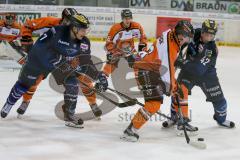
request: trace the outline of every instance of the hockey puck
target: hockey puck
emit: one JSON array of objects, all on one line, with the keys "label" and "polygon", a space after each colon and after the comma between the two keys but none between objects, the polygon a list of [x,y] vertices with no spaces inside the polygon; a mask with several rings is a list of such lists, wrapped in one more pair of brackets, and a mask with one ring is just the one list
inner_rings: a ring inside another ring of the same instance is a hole
[{"label": "hockey puck", "polygon": [[204,141],[204,138],[198,138],[198,141]]},{"label": "hockey puck", "polygon": [[166,128],[168,127],[168,125],[167,121],[164,121],[162,124],[163,127]]}]

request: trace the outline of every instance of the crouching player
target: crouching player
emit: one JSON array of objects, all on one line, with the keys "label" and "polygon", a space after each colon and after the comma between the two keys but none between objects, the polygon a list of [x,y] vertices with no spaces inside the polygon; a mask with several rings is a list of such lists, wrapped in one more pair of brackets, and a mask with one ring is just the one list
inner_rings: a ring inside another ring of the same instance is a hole
[{"label": "crouching player", "polygon": [[[86,34],[89,23],[86,17],[82,15],[74,15],[71,19],[70,26],[59,26],[51,28],[48,32],[44,33],[36,42],[28,55],[28,58],[21,71],[19,77],[17,81],[13,87],[1,111],[1,117],[4,118],[7,116],[13,106],[32,85],[36,83],[36,80],[40,77],[45,77],[56,69],[61,69],[62,73],[66,80],[64,83],[67,84],[69,78],[76,68],[71,64],[74,57],[84,54],[90,54],[90,42],[87,37],[84,36],[84,32]],[[97,88],[101,88],[104,92],[107,87],[107,81],[105,77],[101,73],[97,71],[91,60],[89,55],[87,61],[85,58],[84,62],[89,62],[84,66],[89,65],[95,71],[94,80],[98,80],[96,84]],[[65,120],[77,125],[82,125],[82,120],[74,119],[74,114],[70,114],[65,116]],[[66,88],[64,99],[66,100],[65,102],[66,105],[72,105],[66,102],[69,98],[70,99],[75,102],[77,101],[77,97],[71,94],[67,94],[68,89]],[[73,87],[76,83],[75,81]],[[69,106],[65,107],[68,108]]]},{"label": "crouching player", "polygon": [[[227,102],[225,98],[217,75],[216,68],[216,62],[218,54],[218,50],[214,39],[217,31],[217,23],[213,20],[205,20],[202,24],[202,28],[196,29],[193,41],[188,46],[186,53],[186,58],[182,57],[179,57],[175,65],[182,69],[181,70],[178,77],[178,80],[184,93],[184,98],[180,102],[181,107],[186,120],[186,129],[189,131],[197,131],[188,123],[188,95],[191,94],[191,89],[195,86],[199,86],[205,94],[207,102],[211,102],[213,104],[214,112],[213,119],[216,120],[217,124],[224,127],[229,128],[233,128],[235,125],[235,123],[226,119],[227,113]],[[171,107],[171,116],[173,120],[165,121],[163,124],[164,127],[169,127],[176,124],[176,112],[177,107],[175,98],[173,96]],[[181,130],[183,127],[176,127]]]},{"label": "crouching player", "polygon": [[179,21],[173,30],[168,30],[164,32],[161,37],[157,39],[146,54],[141,53],[137,56],[141,56],[141,60],[133,62],[135,58],[133,54],[132,57],[133,67],[139,69],[138,76],[138,80],[142,90],[144,96],[145,102],[144,107],[140,108],[125,131],[121,139],[128,141],[137,141],[139,138],[137,131],[149,120],[151,116],[159,110],[162,103],[164,94],[168,96],[173,95],[182,95],[179,89],[174,76],[175,70],[174,63],[178,55],[181,46],[186,43],[189,43],[194,33],[192,25],[187,21]]}]

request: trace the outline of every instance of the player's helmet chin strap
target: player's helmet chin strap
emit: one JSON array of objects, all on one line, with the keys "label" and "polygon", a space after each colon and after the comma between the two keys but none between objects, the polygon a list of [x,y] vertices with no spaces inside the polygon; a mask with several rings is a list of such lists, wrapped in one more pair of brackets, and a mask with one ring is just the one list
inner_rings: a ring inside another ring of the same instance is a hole
[{"label": "player's helmet chin strap", "polygon": [[76,39],[77,39],[77,35],[78,31],[74,31],[73,27],[74,27],[73,25],[72,29],[71,29]]},{"label": "player's helmet chin strap", "polygon": [[77,36],[79,28],[75,27],[77,28],[77,31],[74,31],[73,27],[75,26],[73,26],[72,25],[71,30],[73,33],[75,39],[79,40]]}]

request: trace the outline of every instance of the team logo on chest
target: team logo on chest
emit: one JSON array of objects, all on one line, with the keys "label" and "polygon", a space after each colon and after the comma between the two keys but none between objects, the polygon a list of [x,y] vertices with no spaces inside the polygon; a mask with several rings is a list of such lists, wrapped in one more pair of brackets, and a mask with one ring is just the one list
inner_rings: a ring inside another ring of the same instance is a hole
[{"label": "team logo on chest", "polygon": [[84,43],[82,43],[81,42],[80,47],[83,51],[87,51],[89,49],[89,45]]},{"label": "team logo on chest", "polygon": [[205,57],[206,56],[210,58],[212,55],[212,50],[210,50],[206,49],[205,53]]},{"label": "team logo on chest", "polygon": [[119,39],[124,40],[133,38],[132,37],[132,32],[130,31],[123,31],[119,33]]},{"label": "team logo on chest", "polygon": [[139,35],[138,31],[134,31],[133,29],[132,34],[132,36],[136,38],[140,36]]}]

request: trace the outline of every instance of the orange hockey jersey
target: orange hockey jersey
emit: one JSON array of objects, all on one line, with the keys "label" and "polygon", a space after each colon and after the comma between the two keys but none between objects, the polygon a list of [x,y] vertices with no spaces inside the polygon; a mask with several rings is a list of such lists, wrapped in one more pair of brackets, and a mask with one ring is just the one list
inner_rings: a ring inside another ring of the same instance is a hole
[{"label": "orange hockey jersey", "polygon": [[32,36],[32,32],[38,30],[45,28],[49,28],[54,26],[59,25],[62,19],[61,18],[51,17],[41,17],[41,18],[30,20],[28,19],[25,23],[22,30],[22,37],[27,36],[33,37]]},{"label": "orange hockey jersey", "polygon": [[11,28],[6,27],[6,25],[4,21],[5,20],[0,20],[0,40],[2,40],[10,42],[16,39],[21,36],[21,26],[18,22],[14,22],[11,27]]},{"label": "orange hockey jersey", "polygon": [[[146,36],[142,27],[139,23],[135,22],[131,22],[130,27],[126,29],[127,28],[124,28],[122,21],[121,23],[117,23],[112,26],[108,34],[108,35],[105,46],[106,51],[109,53],[115,54],[119,54],[123,53],[126,49],[129,51],[134,51],[135,49],[134,43],[134,39],[138,39],[139,40],[139,44],[143,44],[146,46],[145,48],[147,49],[147,40]],[[104,73],[108,75],[112,73],[115,68],[116,68],[117,64],[106,64],[104,67]]]},{"label": "orange hockey jersey", "polygon": [[168,95],[172,93],[174,90],[176,86],[175,71],[174,62],[176,61],[180,47],[177,39],[175,35],[174,30],[168,30],[164,32],[163,32],[162,36],[157,39],[150,48],[146,55],[144,55],[140,61],[135,62],[133,67],[136,69],[141,69],[160,72],[161,78],[161,79],[164,83],[166,87],[166,91]]}]

